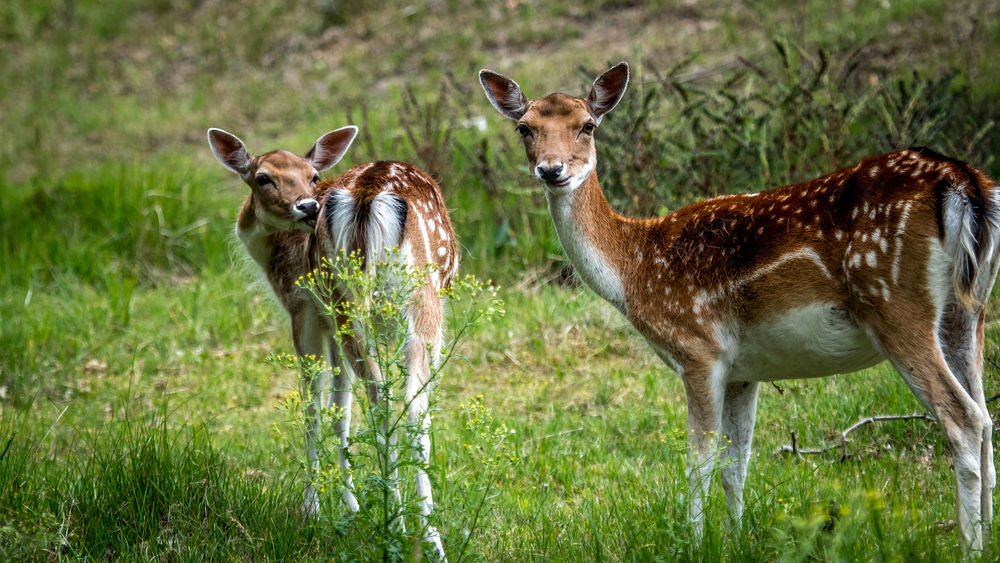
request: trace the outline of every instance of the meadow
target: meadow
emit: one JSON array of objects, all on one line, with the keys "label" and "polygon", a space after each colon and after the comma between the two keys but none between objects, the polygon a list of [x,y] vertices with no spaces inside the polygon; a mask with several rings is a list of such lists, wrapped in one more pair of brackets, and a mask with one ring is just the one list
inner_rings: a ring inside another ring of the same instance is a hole
[{"label": "meadow", "polygon": [[[530,97],[558,90],[581,96],[598,71],[626,59],[636,74],[622,104],[604,120],[597,137],[601,183],[616,209],[635,216],[665,213],[703,197],[776,187],[848,166],[864,156],[919,144],[930,146],[1000,177],[1000,67],[1000,6],[990,1],[955,4],[937,0],[755,3],[588,0],[570,4],[515,0],[375,0],[359,7],[335,0],[305,2],[192,0],[112,1],[13,0],[0,5],[0,427],[0,558],[14,560],[363,560],[368,532],[361,524],[302,519],[302,443],[286,405],[299,388],[297,372],[267,358],[292,351],[287,319],[267,293],[232,232],[245,187],[215,162],[204,138],[210,125],[236,133],[257,153],[281,146],[300,153],[326,131],[354,122],[362,133],[336,171],[379,157],[411,161],[439,178],[463,252],[461,271],[498,284],[506,314],[471,330],[446,367],[436,391],[432,456],[437,525],[452,561],[958,560],[954,477],[947,446],[936,424],[927,420],[885,421],[853,432],[848,449],[798,457],[780,451],[794,436],[801,448],[821,447],[863,416],[924,412],[899,376],[887,365],[833,378],[762,384],[743,530],[726,531],[721,486],[713,484],[705,536],[696,541],[685,519],[687,487],[684,471],[686,411],[682,384],[616,311],[575,280],[551,225],[540,186],[528,173],[517,135],[488,105],[474,74],[484,66],[516,78]],[[489,428],[507,428],[507,463],[488,466],[469,447],[469,404],[490,414]],[[1000,300],[988,304],[986,396],[1000,394]],[[984,560],[1000,554],[996,524]],[[418,547],[392,556],[420,558]]]}]

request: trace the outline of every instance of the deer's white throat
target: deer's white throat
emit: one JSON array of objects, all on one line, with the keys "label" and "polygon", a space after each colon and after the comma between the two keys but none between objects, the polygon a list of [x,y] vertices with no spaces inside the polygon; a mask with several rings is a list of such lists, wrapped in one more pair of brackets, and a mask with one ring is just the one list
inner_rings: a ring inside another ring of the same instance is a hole
[{"label": "deer's white throat", "polygon": [[580,196],[580,189],[575,189],[560,193],[546,192],[546,198],[558,237],[570,261],[583,281],[598,295],[611,303],[623,314],[627,314],[625,293],[621,278],[610,264],[607,258],[593,243],[593,237],[600,235],[587,228],[593,224],[584,224],[574,215],[575,203]]}]

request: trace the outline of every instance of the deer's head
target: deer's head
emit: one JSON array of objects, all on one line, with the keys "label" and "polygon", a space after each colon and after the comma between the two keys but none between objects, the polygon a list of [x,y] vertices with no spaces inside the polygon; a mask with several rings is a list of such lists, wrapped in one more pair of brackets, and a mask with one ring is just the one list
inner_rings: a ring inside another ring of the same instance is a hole
[{"label": "deer's head", "polygon": [[314,190],[319,180],[319,173],[331,167],[342,159],[359,130],[354,126],[347,126],[325,134],[302,157],[283,150],[277,150],[254,157],[249,154],[242,140],[228,132],[215,128],[208,129],[208,141],[216,157],[225,168],[239,175],[251,189],[255,216],[263,223],[276,229],[312,231],[315,227],[320,205],[315,199]]},{"label": "deer's head", "polygon": [[516,82],[500,74],[484,69],[479,74],[481,83],[489,100],[502,115],[517,122],[516,129],[522,138],[531,169],[536,176],[544,182],[549,190],[556,193],[570,192],[578,188],[593,171],[596,164],[594,133],[603,116],[616,106],[626,90],[629,74],[627,63],[621,62],[605,72],[594,81],[591,91],[585,99],[554,93],[538,100],[528,100]]}]

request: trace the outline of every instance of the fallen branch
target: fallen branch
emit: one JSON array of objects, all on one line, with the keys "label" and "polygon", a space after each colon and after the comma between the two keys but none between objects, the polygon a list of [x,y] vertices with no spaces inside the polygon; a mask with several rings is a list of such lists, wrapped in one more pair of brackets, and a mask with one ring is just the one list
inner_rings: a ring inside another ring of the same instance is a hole
[{"label": "fallen branch", "polygon": [[792,443],[781,446],[775,453],[793,454],[799,457],[806,455],[817,454],[841,448],[842,452],[840,459],[842,461],[850,457],[851,453],[848,444],[848,435],[861,427],[877,422],[897,420],[911,420],[916,419],[936,422],[936,419],[925,413],[916,413],[905,415],[875,415],[863,418],[840,433],[837,441],[825,447],[808,449],[802,449],[798,447],[797,438],[795,431],[790,431]]}]

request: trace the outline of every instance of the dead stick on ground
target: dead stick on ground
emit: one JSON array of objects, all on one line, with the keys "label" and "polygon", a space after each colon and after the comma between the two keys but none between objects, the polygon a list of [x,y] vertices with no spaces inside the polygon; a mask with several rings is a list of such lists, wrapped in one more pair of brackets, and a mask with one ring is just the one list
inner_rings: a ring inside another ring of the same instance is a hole
[{"label": "dead stick on ground", "polygon": [[[791,443],[781,446],[775,453],[793,454],[801,458],[804,455],[823,453],[839,447],[843,449],[841,461],[850,457],[847,435],[863,426],[877,422],[896,420],[909,420],[916,419],[936,422],[936,418],[924,413],[916,413],[907,415],[875,415],[863,418],[840,433],[838,441],[825,447],[809,449],[799,449],[795,430],[790,431]],[[1000,398],[1000,393],[987,398],[985,403],[991,403]],[[986,361],[999,368],[1000,364],[987,357]]]},{"label": "dead stick on ground", "polygon": [[863,418],[840,433],[837,442],[821,448],[807,449],[798,448],[796,433],[791,430],[791,444],[781,446],[776,453],[790,453],[798,456],[822,453],[838,448],[844,449],[840,460],[847,459],[850,455],[848,435],[861,427],[878,422],[896,420],[908,420],[917,419],[935,422],[937,420],[925,413],[916,413],[905,415],[875,415]]}]

